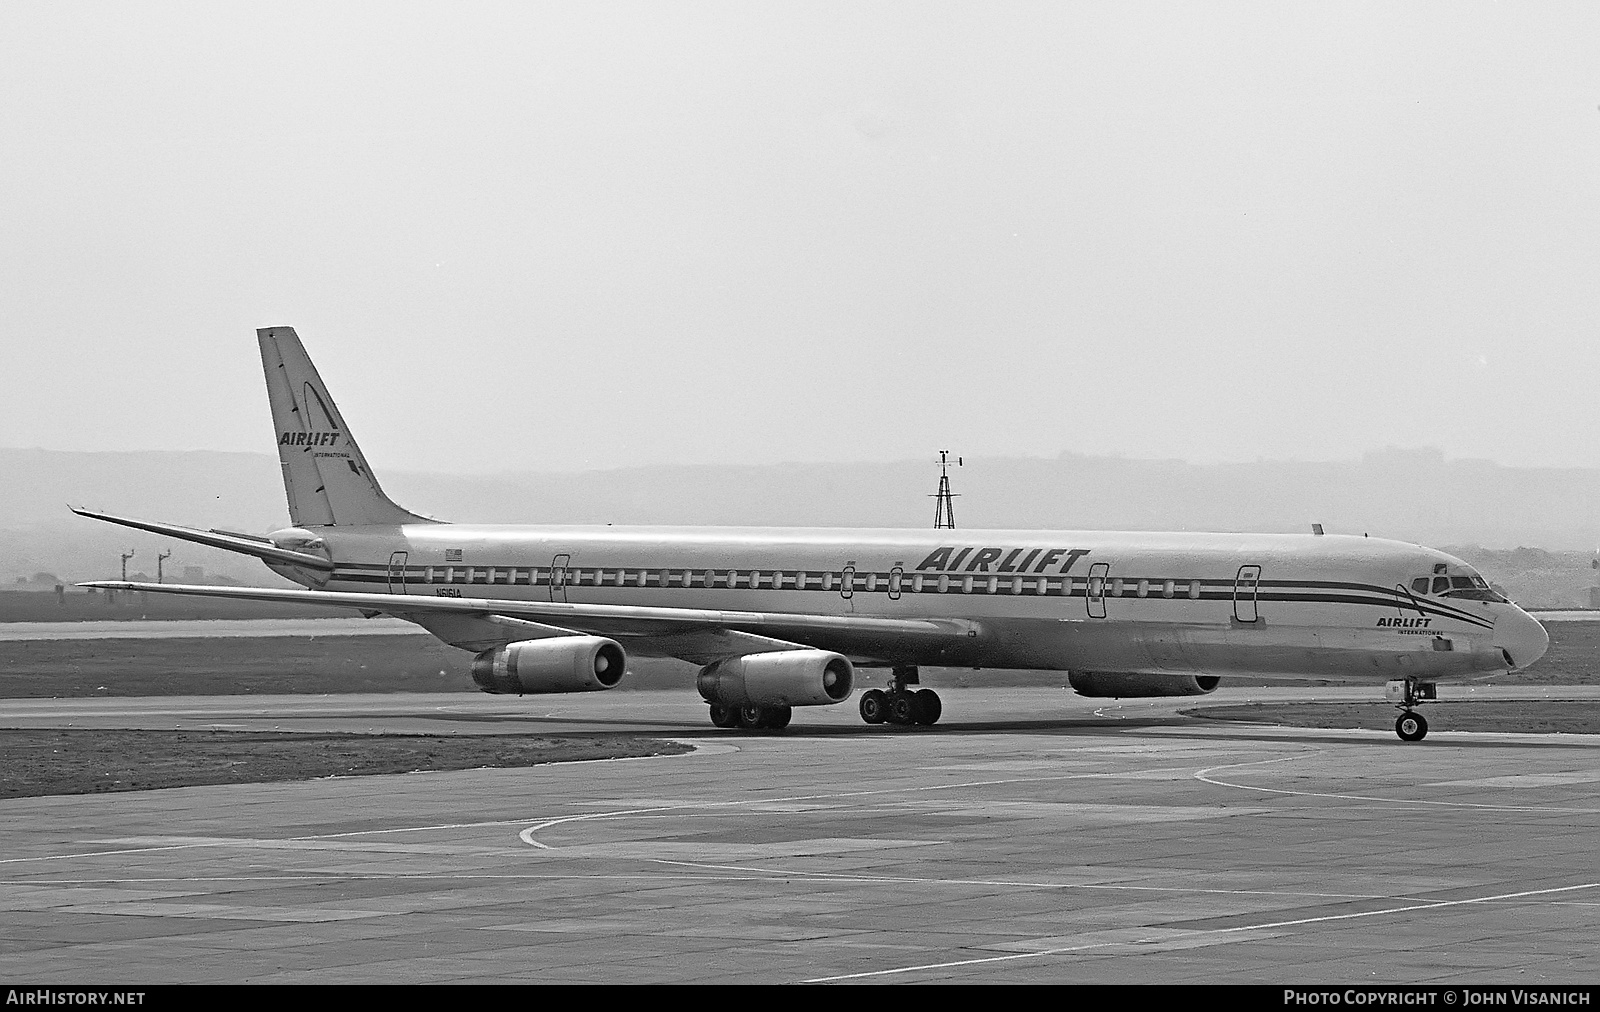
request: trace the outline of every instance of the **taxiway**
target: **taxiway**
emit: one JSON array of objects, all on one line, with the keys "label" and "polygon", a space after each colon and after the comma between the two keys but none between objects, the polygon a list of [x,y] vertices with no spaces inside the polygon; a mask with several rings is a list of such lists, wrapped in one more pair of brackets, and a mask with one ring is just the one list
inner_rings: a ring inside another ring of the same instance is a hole
[{"label": "taxiway", "polygon": [[0,727],[68,726],[644,733],[694,742],[700,751],[681,757],[0,801],[0,974],[40,982],[997,982],[1594,983],[1600,980],[1600,865],[1600,736],[1435,734],[1411,746],[1384,732],[1276,729],[1178,717],[1178,707],[1271,698],[1373,698],[1372,690],[1223,690],[1210,697],[1123,705],[1055,690],[945,690],[947,722],[933,728],[867,728],[845,707],[805,711],[785,733],[734,735],[707,726],[702,705],[684,694],[637,692],[568,697],[371,696],[33,700],[0,701]]}]

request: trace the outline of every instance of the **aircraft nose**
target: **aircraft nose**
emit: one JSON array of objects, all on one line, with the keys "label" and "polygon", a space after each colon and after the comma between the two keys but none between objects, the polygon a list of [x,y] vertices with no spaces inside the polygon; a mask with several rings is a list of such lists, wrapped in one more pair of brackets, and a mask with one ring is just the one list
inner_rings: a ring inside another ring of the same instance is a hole
[{"label": "aircraft nose", "polygon": [[1520,670],[1529,666],[1545,654],[1549,645],[1549,635],[1538,621],[1519,608],[1511,607],[1503,612],[1496,621],[1493,633],[1493,644],[1504,652],[1511,670]]}]

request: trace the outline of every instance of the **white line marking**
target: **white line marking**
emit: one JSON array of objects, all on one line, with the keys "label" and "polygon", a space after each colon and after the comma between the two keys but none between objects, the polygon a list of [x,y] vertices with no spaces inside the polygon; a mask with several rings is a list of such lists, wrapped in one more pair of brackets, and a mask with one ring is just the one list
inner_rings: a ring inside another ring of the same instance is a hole
[{"label": "white line marking", "polygon": [[1544,806],[1518,806],[1371,796],[1313,792],[1255,786],[1219,780],[1207,775],[1213,772],[1273,764],[1303,758],[1312,753],[1301,754],[1275,759],[1208,767],[1195,773],[1193,778],[1215,786],[1288,796],[1321,798],[1339,800],[1355,800],[1387,804],[1420,805],[1490,811],[1569,814],[1600,814],[1600,808],[1564,808]]},{"label": "white line marking", "polygon": [[[551,819],[528,827],[517,835],[525,844],[543,850],[559,849],[534,840],[534,834],[554,826],[572,823],[672,811],[739,808],[754,805],[920,793],[1015,784],[1094,779],[1121,779],[1123,772],[1092,772],[1042,777],[1019,777],[935,785],[912,786],[800,795],[775,798],[766,797],[724,801],[693,802],[582,814]],[[1144,773],[1177,772],[1193,768],[1186,765],[1140,771]],[[398,832],[406,830],[381,830],[368,832]]]},{"label": "white line marking", "polygon": [[[1437,909],[1591,889],[1600,887],[1599,881],[1579,885],[1501,894],[1471,899],[1422,903],[1371,911],[1313,917],[1192,932],[1191,937],[1219,936],[1238,933]],[[1113,946],[1172,940],[1171,935],[1163,938],[1134,941],[1119,940],[992,957],[985,957],[807,979],[800,983],[822,983],[1019,960]]]},{"label": "white line marking", "polygon": [[773,877],[818,881],[961,886],[992,886],[1050,890],[1089,889],[1211,895],[1293,897],[1352,901],[1366,899],[1396,899],[1395,894],[1329,893],[1301,892],[1285,890],[1212,889],[1171,885],[1139,885],[1099,882],[1035,882],[1023,880],[958,879],[785,870],[666,859],[654,859],[657,863],[703,869],[743,872],[759,872]]}]

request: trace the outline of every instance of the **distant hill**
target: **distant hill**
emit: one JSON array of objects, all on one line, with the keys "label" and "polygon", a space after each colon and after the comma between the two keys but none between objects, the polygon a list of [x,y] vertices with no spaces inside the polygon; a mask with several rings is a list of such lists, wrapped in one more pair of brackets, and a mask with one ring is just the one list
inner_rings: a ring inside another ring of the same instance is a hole
[{"label": "distant hill", "polygon": [[[960,528],[1304,531],[1318,521],[1331,533],[1363,533],[1441,546],[1544,549],[1539,566],[1556,575],[1549,604],[1587,604],[1588,557],[1600,540],[1600,468],[1516,468],[1478,460],[1446,459],[1440,451],[1389,449],[1349,461],[1207,464],[1066,454],[1056,458],[973,458],[952,475]],[[635,468],[593,472],[450,475],[377,468],[387,491],[409,509],[451,520],[484,522],[931,527],[937,470],[931,460],[877,463]],[[263,532],[288,523],[276,458],[266,454],[193,452],[85,453],[0,449],[0,586],[44,570],[71,580],[117,573],[119,551],[137,550],[129,568],[153,573],[156,552],[165,541],[71,517],[66,502],[203,527]],[[254,583],[270,576],[258,564],[215,551],[179,545],[166,566],[172,575],[188,564]],[[1502,583],[1517,569],[1510,555],[1482,563]]]}]

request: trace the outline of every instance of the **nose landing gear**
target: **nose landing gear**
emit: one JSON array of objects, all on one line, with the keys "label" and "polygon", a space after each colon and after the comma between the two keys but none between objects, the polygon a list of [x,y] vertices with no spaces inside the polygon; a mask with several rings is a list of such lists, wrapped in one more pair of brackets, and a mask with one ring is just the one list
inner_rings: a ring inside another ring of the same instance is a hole
[{"label": "nose landing gear", "polygon": [[1395,724],[1396,733],[1402,741],[1415,742],[1425,739],[1428,731],[1427,721],[1412,708],[1423,702],[1437,700],[1437,684],[1409,679],[1387,682],[1385,689],[1386,698],[1400,706],[1402,711]]},{"label": "nose landing gear", "polygon": [[920,724],[933,725],[942,714],[942,702],[937,694],[931,689],[912,690],[906,687],[919,683],[918,669],[913,666],[894,668],[888,690],[870,689],[862,694],[859,705],[861,717],[868,724],[888,723],[902,725]]}]

